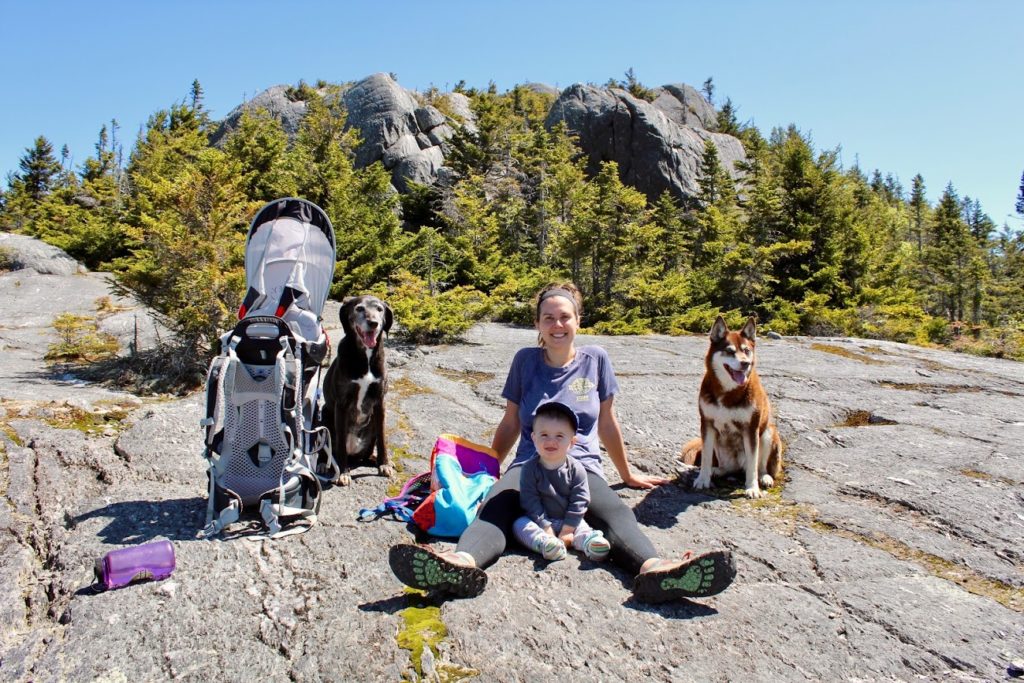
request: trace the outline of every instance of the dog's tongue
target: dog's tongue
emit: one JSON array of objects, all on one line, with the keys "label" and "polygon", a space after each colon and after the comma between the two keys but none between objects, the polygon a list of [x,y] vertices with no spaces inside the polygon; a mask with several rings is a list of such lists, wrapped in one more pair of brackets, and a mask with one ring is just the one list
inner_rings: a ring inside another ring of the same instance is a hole
[{"label": "dog's tongue", "polygon": [[377,344],[377,336],[373,331],[369,332],[363,332],[361,329],[359,332],[364,346],[367,348],[374,348]]},{"label": "dog's tongue", "polygon": [[729,373],[731,377],[735,383],[742,386],[746,382],[746,377],[744,373],[740,370],[733,369],[731,368],[727,368]]}]

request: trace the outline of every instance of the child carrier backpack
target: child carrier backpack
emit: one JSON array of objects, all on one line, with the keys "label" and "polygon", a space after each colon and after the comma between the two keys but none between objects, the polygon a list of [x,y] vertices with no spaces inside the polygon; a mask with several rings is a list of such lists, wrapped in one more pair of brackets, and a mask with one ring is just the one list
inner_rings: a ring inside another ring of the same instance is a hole
[{"label": "child carrier backpack", "polygon": [[245,249],[247,292],[238,314],[239,323],[220,338],[220,354],[211,361],[206,384],[206,417],[200,422],[204,430],[209,489],[206,524],[200,535],[210,538],[249,513],[258,513],[267,536],[274,537],[305,531],[316,522],[321,490],[317,461],[331,462],[330,434],[319,418],[322,409],[321,368],[330,350],[321,316],[334,272],[336,251],[335,234],[328,216],[311,201],[286,197],[269,203],[258,212],[249,228]]},{"label": "child carrier backpack", "polygon": [[377,507],[360,509],[359,517],[360,521],[370,521],[387,516],[409,523],[434,536],[451,538],[459,536],[475,518],[477,510],[489,492],[499,473],[498,455],[493,449],[451,434],[441,434],[437,440],[432,451],[430,471],[411,477],[398,496],[386,499]]}]

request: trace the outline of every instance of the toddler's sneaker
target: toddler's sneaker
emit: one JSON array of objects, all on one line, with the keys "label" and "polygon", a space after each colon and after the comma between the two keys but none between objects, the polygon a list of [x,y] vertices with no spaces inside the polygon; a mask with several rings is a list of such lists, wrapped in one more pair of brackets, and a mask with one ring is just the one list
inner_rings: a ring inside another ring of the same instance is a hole
[{"label": "toddler's sneaker", "polygon": [[542,555],[546,560],[553,561],[561,560],[565,558],[567,553],[564,543],[559,539],[553,536],[545,535],[536,539],[534,543],[534,550]]},{"label": "toddler's sneaker", "polygon": [[583,545],[583,551],[586,557],[593,561],[602,561],[606,559],[610,552],[610,544],[604,536],[602,531],[594,530],[585,539]]}]

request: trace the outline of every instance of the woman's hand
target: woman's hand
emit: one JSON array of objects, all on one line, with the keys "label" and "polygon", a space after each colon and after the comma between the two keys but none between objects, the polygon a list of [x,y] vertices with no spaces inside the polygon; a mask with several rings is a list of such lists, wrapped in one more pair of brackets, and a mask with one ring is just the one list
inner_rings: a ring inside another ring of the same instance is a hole
[{"label": "woman's hand", "polygon": [[646,475],[642,474],[630,473],[629,478],[624,478],[623,483],[630,488],[645,489],[650,489],[670,483],[670,480],[666,478]]},{"label": "woman's hand", "polygon": [[669,483],[669,479],[641,474],[636,474],[632,469],[629,464],[621,431],[613,406],[613,395],[601,402],[598,423],[598,433],[601,441],[624,483],[631,488],[650,489]]}]

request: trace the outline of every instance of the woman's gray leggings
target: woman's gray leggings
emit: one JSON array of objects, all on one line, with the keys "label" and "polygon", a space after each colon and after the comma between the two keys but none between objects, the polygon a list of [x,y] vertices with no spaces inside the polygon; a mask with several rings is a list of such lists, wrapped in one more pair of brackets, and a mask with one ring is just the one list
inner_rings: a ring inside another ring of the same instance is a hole
[{"label": "woman's gray leggings", "polygon": [[[505,549],[508,539],[513,538],[512,524],[522,513],[519,500],[521,467],[515,466],[509,468],[493,486],[474,520],[459,539],[456,550],[470,554],[478,567],[484,568],[495,562]],[[658,555],[649,539],[642,532],[631,509],[625,505],[604,479],[589,471],[587,473],[591,499],[585,518],[592,527],[603,531],[611,546],[611,561],[637,574],[644,561]]]}]

